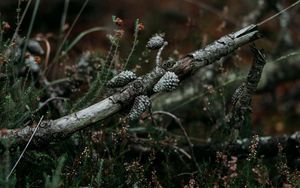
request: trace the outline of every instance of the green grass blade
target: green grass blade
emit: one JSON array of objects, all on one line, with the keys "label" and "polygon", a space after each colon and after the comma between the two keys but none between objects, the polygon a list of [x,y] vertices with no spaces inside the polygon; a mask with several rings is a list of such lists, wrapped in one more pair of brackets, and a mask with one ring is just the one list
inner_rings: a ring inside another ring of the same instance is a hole
[{"label": "green grass blade", "polygon": [[91,33],[94,32],[107,30],[107,28],[101,27],[96,27],[89,29],[82,32],[70,43],[64,51],[64,53],[66,53],[74,47],[82,38]]},{"label": "green grass blade", "polygon": [[23,62],[25,54],[25,53],[28,43],[28,41],[30,37],[32,31],[33,25],[34,24],[38,9],[39,9],[40,1],[41,0],[36,0],[33,12],[30,23],[27,33],[24,44],[24,46],[21,57]]}]

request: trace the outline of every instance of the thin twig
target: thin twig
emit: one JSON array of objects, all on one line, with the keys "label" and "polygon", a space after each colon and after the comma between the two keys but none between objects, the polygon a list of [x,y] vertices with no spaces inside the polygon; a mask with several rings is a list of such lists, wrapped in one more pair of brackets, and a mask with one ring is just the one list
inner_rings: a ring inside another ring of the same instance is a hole
[{"label": "thin twig", "polygon": [[24,59],[25,54],[28,43],[28,41],[30,37],[33,27],[33,23],[34,24],[38,9],[40,4],[40,0],[36,0],[34,8],[31,19],[27,33],[24,43],[23,52],[22,50],[21,58],[22,62]]},{"label": "thin twig", "polygon": [[[119,48],[119,41],[120,43],[119,39],[116,43],[116,44],[112,58],[110,62],[109,63],[108,69],[112,69],[113,63],[115,59],[113,58],[116,58]],[[108,70],[105,74],[105,76],[103,82],[98,90],[98,93],[100,93],[103,88],[105,84],[108,79],[109,75],[109,71]],[[104,70],[103,68],[102,70]]]},{"label": "thin twig", "polygon": [[204,2],[193,0],[183,0],[188,3],[193,4],[200,7],[200,8],[204,8],[203,9],[208,11],[214,14],[223,20],[223,19],[235,25],[239,25],[238,24],[235,19],[223,13],[220,13],[221,11],[209,5],[204,3]]},{"label": "thin twig", "polygon": [[63,78],[55,80],[49,83],[50,84],[45,87],[56,85],[59,84],[66,82],[71,82],[71,79],[67,77],[68,78]]},{"label": "thin twig", "polygon": [[14,33],[10,43],[11,44],[15,41],[18,35],[18,32],[23,21],[30,5],[32,1],[33,0],[29,0],[27,3],[22,15],[20,20],[18,24],[17,22],[17,26]]},{"label": "thin twig", "polygon": [[192,175],[197,174],[197,171],[193,171],[195,172],[185,172],[178,174],[175,176],[173,177],[186,176],[184,175],[190,176],[194,176]]},{"label": "thin twig", "polygon": [[134,39],[132,47],[130,52],[126,60],[125,64],[123,68],[123,70],[126,69],[126,68],[133,53],[137,44],[138,44],[138,36],[139,28],[138,30],[139,19],[137,19],[135,25],[134,35]]},{"label": "thin twig", "polygon": [[174,114],[164,111],[156,111],[152,113],[154,114],[153,115],[157,114],[161,114],[166,115],[170,117],[175,120],[176,123],[178,124],[182,131],[187,141],[191,151],[191,155],[194,162],[198,170],[200,170],[200,167],[198,163],[194,154],[193,144],[190,139],[188,135],[179,118],[174,115]]},{"label": "thin twig", "polygon": [[25,89],[27,80],[28,80],[29,74],[31,71],[31,69],[28,69],[26,72],[26,74],[22,88],[23,91]]},{"label": "thin twig", "polygon": [[59,39],[62,39],[64,30],[64,28],[66,21],[67,14],[69,5],[69,1],[71,0],[65,0],[64,5],[63,13],[61,19],[60,29],[59,34]]},{"label": "thin twig", "polygon": [[48,68],[49,59],[51,51],[51,47],[50,43],[46,37],[37,37],[36,39],[37,41],[41,41],[45,43],[46,47],[45,61],[44,74],[45,74]]},{"label": "thin twig", "polygon": [[163,50],[165,47],[166,46],[168,45],[168,42],[164,42],[163,46],[160,48],[157,54],[156,59],[156,66],[159,66],[161,57],[161,54]]},{"label": "thin twig", "polygon": [[183,154],[189,159],[193,159],[192,158],[184,149],[180,148],[177,146],[172,146],[173,148],[179,151]]},{"label": "thin twig", "polygon": [[300,3],[300,0],[297,1],[289,6],[280,11],[272,16],[256,24],[258,26],[265,24],[267,22],[268,22],[277,17],[283,13],[294,7]]},{"label": "thin twig", "polygon": [[154,118],[153,117],[152,108],[149,108],[149,112],[151,121],[155,128],[156,126],[157,128],[157,125]]},{"label": "thin twig", "polygon": [[38,128],[42,121],[44,117],[44,114],[40,119],[30,138],[22,152],[17,161],[6,178],[7,181],[17,166],[23,156],[31,141],[35,134],[38,129]]},{"label": "thin twig", "polygon": [[50,98],[43,102],[39,107],[38,109],[37,107],[37,109],[32,112],[35,113],[37,112],[50,102],[54,100],[68,100],[68,98],[60,97],[54,97]]}]

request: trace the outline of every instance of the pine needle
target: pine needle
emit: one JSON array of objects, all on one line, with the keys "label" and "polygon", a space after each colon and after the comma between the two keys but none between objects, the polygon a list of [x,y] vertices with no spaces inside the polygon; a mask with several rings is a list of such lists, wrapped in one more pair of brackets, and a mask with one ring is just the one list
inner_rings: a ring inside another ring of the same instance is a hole
[{"label": "pine needle", "polygon": [[24,154],[33,138],[33,136],[34,136],[36,132],[44,117],[45,116],[42,116],[39,121],[39,122],[34,130],[33,134],[32,135],[26,145],[22,152],[17,161],[6,178],[7,181],[17,166]]},{"label": "pine needle", "polygon": [[262,25],[268,22],[277,17],[283,13],[294,7],[300,3],[300,0],[297,1],[289,6],[280,11],[272,16],[256,24],[258,26]]}]

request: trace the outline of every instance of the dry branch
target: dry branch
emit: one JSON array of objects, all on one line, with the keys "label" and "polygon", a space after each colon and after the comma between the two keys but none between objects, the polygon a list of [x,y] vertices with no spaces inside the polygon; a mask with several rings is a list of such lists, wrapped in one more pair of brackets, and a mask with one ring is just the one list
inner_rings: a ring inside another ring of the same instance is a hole
[{"label": "dry branch", "polygon": [[[294,165],[300,166],[299,161],[300,153],[299,149],[300,141],[300,132],[296,132],[290,135],[275,136],[271,136],[259,137],[258,142],[257,152],[257,156],[263,156],[267,158],[273,157],[277,155],[279,151],[279,143],[283,148],[283,152],[287,157],[290,163],[298,163]],[[246,158],[250,152],[251,139],[245,138],[247,139],[242,139],[230,144],[226,144],[220,145],[210,143],[198,145],[195,145],[194,148],[195,155],[199,158],[214,158],[217,151],[224,151],[231,155],[236,156],[242,157]]]},{"label": "dry branch", "polygon": [[[133,101],[136,96],[141,95],[147,95],[149,96],[153,94],[153,85],[163,76],[166,71],[171,71],[176,73],[181,80],[195,72],[201,68],[214,62],[230,54],[240,47],[254,41],[260,37],[257,26],[255,25],[251,25],[233,33],[222,37],[216,41],[202,49],[196,51],[177,61],[174,65],[170,66],[167,65],[163,68],[156,67],[153,71],[140,77],[127,85],[119,92],[91,106],[79,111],[55,120],[43,121],[35,135],[32,141],[32,145],[37,146],[42,144],[56,141],[65,138],[71,134],[88,126],[96,122],[111,116]],[[0,130],[0,138],[14,139],[14,143],[18,144],[24,144],[27,142],[34,130],[34,127],[24,127],[26,128],[11,130]]]},{"label": "dry branch", "polygon": [[[300,153],[299,147],[300,145],[300,133],[299,131],[289,135],[287,134],[279,136],[267,136],[257,137],[257,146],[256,150],[258,158],[264,157],[265,158],[273,158],[277,156],[280,152],[287,157],[289,165],[299,168],[300,166],[300,159],[299,161]],[[198,161],[207,160],[214,161],[217,152],[221,152],[232,156],[236,156],[240,159],[248,157],[251,152],[251,141],[253,141],[255,137],[251,138],[237,139],[236,141],[229,143],[230,142],[225,142],[218,144],[214,142],[209,141],[202,143],[193,143],[192,149],[197,160]],[[155,148],[158,145],[162,147],[169,147],[176,150],[179,146],[175,148],[170,144],[166,144],[162,142],[159,142],[148,139],[134,137],[130,137],[129,140],[130,140],[131,148],[135,151],[142,153],[150,152],[151,148]],[[192,152],[191,149],[190,144],[185,144],[180,146],[180,148],[186,152],[188,156]],[[282,152],[280,150],[279,146],[282,147]]]}]

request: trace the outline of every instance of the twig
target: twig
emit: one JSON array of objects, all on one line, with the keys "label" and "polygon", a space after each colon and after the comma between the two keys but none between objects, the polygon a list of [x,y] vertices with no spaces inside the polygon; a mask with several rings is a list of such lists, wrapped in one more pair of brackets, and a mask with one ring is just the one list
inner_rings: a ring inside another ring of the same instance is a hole
[{"label": "twig", "polygon": [[277,13],[270,17],[256,24],[258,26],[265,24],[265,23],[270,21],[277,17],[283,13],[294,7],[300,3],[300,0],[297,1],[289,6],[283,9]]},{"label": "twig", "polygon": [[32,112],[35,113],[37,112],[50,102],[54,100],[68,100],[68,98],[58,97],[54,97],[50,98],[43,102],[39,107],[38,109],[37,107],[37,109]]},{"label": "twig", "polygon": [[184,0],[184,1],[198,6],[214,14],[220,18],[225,20],[235,25],[238,25],[235,19],[231,17],[229,17],[229,16],[219,12],[221,12],[221,11],[209,5],[204,3],[204,2],[193,0]]},{"label": "twig", "polygon": [[17,161],[6,178],[7,181],[11,175],[12,174],[14,170],[17,166],[23,156],[31,141],[39,127],[39,126],[41,123],[44,117],[44,114],[40,119],[31,136],[22,152],[19,157]]},{"label": "twig", "polygon": [[46,37],[36,37],[36,38],[37,41],[41,41],[45,43],[46,47],[45,62],[44,72],[45,74],[48,68],[49,59],[51,51],[51,47],[50,43]]},{"label": "twig", "polygon": [[164,111],[157,111],[153,112],[153,115],[157,114],[161,114],[166,115],[170,117],[175,120],[176,123],[178,124],[184,135],[191,151],[191,155],[194,162],[198,170],[200,170],[200,167],[198,163],[194,154],[193,144],[190,139],[188,135],[179,118],[177,118],[174,114]]},{"label": "twig", "polygon": [[[110,46],[109,50],[105,59],[105,61],[104,65],[110,64],[110,62],[111,62],[114,55],[113,50],[114,52],[114,48],[116,48],[116,42],[112,41]],[[101,71],[103,71],[104,66],[103,68],[102,66]],[[117,40],[119,40],[118,38]]]},{"label": "twig", "polygon": [[[299,161],[295,160],[295,159],[299,158],[299,151],[300,135],[299,131],[290,135],[272,136],[263,136],[258,138],[257,156],[261,156],[265,158],[274,158],[278,153],[278,144],[281,144],[284,148],[287,157],[291,160],[289,164],[298,164],[294,166],[299,166]],[[249,146],[251,143],[251,138],[246,138],[242,139],[239,139],[232,143],[226,143],[218,144],[207,142],[209,143],[199,145],[195,145],[194,148],[196,154],[200,154],[202,155],[197,155],[198,159],[209,158],[211,161],[216,155],[216,151],[223,151],[225,148],[228,153],[234,156],[239,156],[240,159],[245,158],[249,155],[250,151],[249,150]]]},{"label": "twig", "polygon": [[56,85],[59,84],[66,82],[71,82],[72,80],[71,79],[67,77],[68,78],[63,78],[52,81],[51,81],[47,87],[50,86]]},{"label": "twig", "polygon": [[126,68],[133,53],[137,44],[138,44],[138,36],[139,30],[138,26],[139,22],[139,19],[137,19],[135,23],[134,38],[132,47],[130,52],[127,58],[124,66],[123,69],[127,69]]},{"label": "twig", "polygon": [[163,50],[168,44],[168,42],[164,42],[163,45],[159,50],[156,56],[156,66],[159,66],[161,58],[161,54]]},{"label": "twig", "polygon": [[269,11],[270,7],[269,3],[267,3],[267,0],[258,0],[258,4],[257,7],[255,7],[253,11],[246,15],[243,19],[242,25],[245,26],[250,25],[248,24],[259,22],[257,21],[263,17],[263,15],[264,15]]},{"label": "twig", "polygon": [[187,157],[188,159],[192,159],[192,158],[184,149],[180,148],[177,146],[172,146],[174,149],[179,151]]},{"label": "twig", "polygon": [[[276,47],[273,51],[273,54],[281,54],[281,53],[285,48],[285,52],[293,46],[293,43],[291,33],[288,28],[291,23],[291,17],[289,13],[287,12],[283,12],[279,18],[280,30],[278,36],[277,35]],[[283,6],[281,3],[277,2],[275,7],[276,11],[280,11],[281,10]]]},{"label": "twig", "polygon": [[17,22],[17,26],[14,33],[10,43],[10,46],[14,41],[15,43],[16,38],[18,37],[18,33],[21,25],[24,19],[30,5],[32,1],[33,0],[29,0],[27,3],[25,8],[23,12],[20,20],[18,24]]},{"label": "twig", "polygon": [[65,0],[64,5],[63,13],[62,14],[60,28],[59,35],[59,39],[62,39],[65,25],[66,23],[66,19],[69,5],[69,1],[71,0]]},{"label": "twig", "polygon": [[28,41],[30,37],[33,27],[33,23],[34,24],[38,9],[40,4],[40,0],[36,0],[34,8],[31,19],[27,33],[24,43],[24,44],[21,56],[21,59],[23,62],[25,54],[28,43]]},{"label": "twig", "polygon": [[178,174],[175,176],[173,177],[186,176],[193,176],[193,175],[198,173],[198,171],[193,171],[195,172],[185,172]]}]

